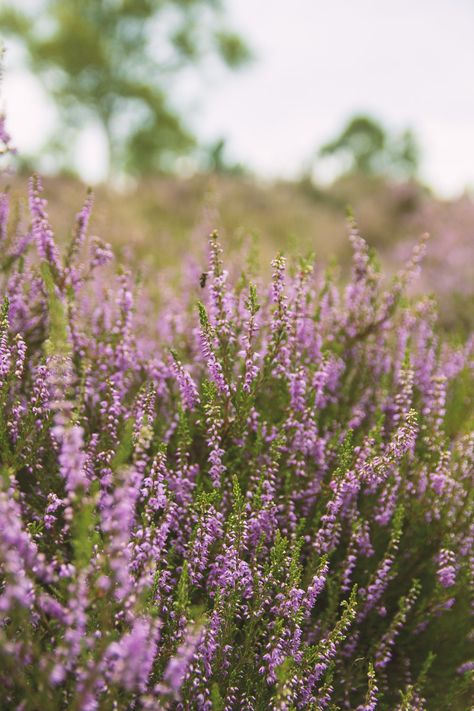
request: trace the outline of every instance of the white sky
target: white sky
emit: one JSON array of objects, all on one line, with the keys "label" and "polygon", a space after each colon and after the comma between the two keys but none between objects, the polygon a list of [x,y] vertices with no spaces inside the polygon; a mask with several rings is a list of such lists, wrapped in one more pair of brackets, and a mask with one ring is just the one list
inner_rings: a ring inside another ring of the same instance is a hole
[{"label": "white sky", "polygon": [[[257,59],[249,68],[236,74],[208,70],[205,80],[184,82],[176,93],[199,135],[208,142],[222,135],[228,139],[229,155],[266,176],[296,176],[320,144],[334,135],[353,112],[370,112],[395,131],[411,126],[419,138],[423,154],[422,173],[441,193],[453,194],[474,183],[474,0],[228,0],[229,19],[252,46]],[[38,137],[51,126],[53,115],[35,82],[11,68],[7,57],[3,98],[18,149],[31,150],[39,144]],[[99,136],[92,131],[83,140],[80,152],[86,180],[99,178],[103,169],[103,150]]]}]

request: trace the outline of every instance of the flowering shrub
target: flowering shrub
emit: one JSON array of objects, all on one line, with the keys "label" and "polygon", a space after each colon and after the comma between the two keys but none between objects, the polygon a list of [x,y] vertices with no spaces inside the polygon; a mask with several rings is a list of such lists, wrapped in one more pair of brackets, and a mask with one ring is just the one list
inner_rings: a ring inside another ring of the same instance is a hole
[{"label": "flowering shrub", "polygon": [[0,700],[2,709],[307,709],[467,709],[472,650],[471,610],[474,582],[472,489],[474,446],[468,415],[472,342],[455,348],[438,340],[434,306],[424,299],[411,304],[403,295],[423,256],[425,241],[420,241],[406,267],[389,285],[384,282],[372,255],[353,224],[350,237],[354,253],[352,279],[344,287],[303,259],[290,269],[281,255],[274,260],[271,284],[224,271],[218,237],[211,234],[208,271],[191,275],[178,294],[157,304],[134,286],[131,274],[113,268],[110,247],[87,234],[92,198],[88,196],[67,249],[61,256],[48,220],[38,178],[30,181],[30,227],[23,233],[9,210],[7,194],[1,195],[0,223],[3,302],[0,330]]}]

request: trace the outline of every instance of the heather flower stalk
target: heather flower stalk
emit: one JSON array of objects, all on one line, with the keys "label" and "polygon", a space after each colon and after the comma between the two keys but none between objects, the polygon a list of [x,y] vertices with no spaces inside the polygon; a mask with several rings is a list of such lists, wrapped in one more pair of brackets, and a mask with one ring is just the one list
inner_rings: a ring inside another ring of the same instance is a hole
[{"label": "heather flower stalk", "polygon": [[184,369],[175,352],[172,353],[171,367],[180,391],[183,407],[192,411],[198,405],[200,400],[197,388],[190,374]]},{"label": "heather flower stalk", "polygon": [[[191,543],[188,555],[189,567],[189,573],[191,581],[194,585],[198,585],[202,582],[210,559],[211,547],[221,540],[224,534],[223,525],[223,516],[211,502],[206,508],[200,517],[195,534]],[[208,501],[204,499],[204,507]]]},{"label": "heather flower stalk", "polygon": [[396,554],[398,550],[402,533],[402,511],[400,510],[394,522],[389,545],[387,552],[379,565],[366,589],[362,589],[358,592],[364,597],[364,604],[358,613],[358,621],[362,622],[369,612],[377,605],[388,585],[393,574],[393,567]]},{"label": "heather flower stalk", "polygon": [[87,198],[81,210],[77,214],[75,227],[66,258],[66,265],[70,268],[73,261],[80,251],[85,241],[88,227],[93,205],[93,195],[90,190]]},{"label": "heather flower stalk", "polygon": [[221,445],[222,443],[222,437],[221,433],[224,425],[219,404],[216,402],[211,389],[209,390],[208,402],[204,405],[205,419],[208,432],[207,440],[207,444],[209,451],[208,459],[209,465],[209,477],[214,487],[218,489],[221,485],[222,476],[226,470],[223,460],[225,452]]},{"label": "heather flower stalk", "polygon": [[399,604],[399,609],[394,618],[387,631],[383,636],[375,651],[375,668],[383,668],[387,666],[392,658],[393,651],[392,650],[395,644],[396,639],[400,633],[401,629],[406,622],[409,613],[418,598],[421,588],[419,581],[415,580],[412,585],[408,594],[400,599]]},{"label": "heather flower stalk", "polygon": [[376,683],[376,678],[374,669],[371,663],[368,670],[368,688],[366,697],[364,703],[357,707],[357,711],[375,711],[378,705],[378,689]]},{"label": "heather flower stalk", "polygon": [[33,236],[37,243],[39,256],[51,267],[55,275],[60,277],[62,273],[62,268],[60,264],[60,258],[57,246],[54,240],[53,232],[50,226],[46,210],[47,202],[41,195],[43,188],[39,176],[35,176],[30,179],[29,188],[29,202],[32,219],[32,228]]},{"label": "heather flower stalk", "polygon": [[[65,487],[68,494],[73,494],[79,490],[86,491],[89,483],[85,466],[85,454],[83,450],[84,445],[83,438],[84,430],[78,425],[74,425],[64,429],[60,433],[61,450],[58,456],[58,461],[60,468],[60,472],[65,481]],[[60,428],[56,427],[53,433],[57,434]]]},{"label": "heather flower stalk", "polygon": [[210,284],[209,289],[211,297],[210,301],[212,321],[220,340],[224,339],[227,341],[232,335],[230,319],[231,306],[230,299],[230,294],[226,288],[226,284],[228,273],[224,270],[221,257],[222,251],[217,232],[215,231],[211,233],[209,240],[209,266]]},{"label": "heather flower stalk", "polygon": [[200,340],[202,356],[208,366],[209,377],[215,384],[222,395],[228,398],[230,397],[230,390],[225,378],[222,365],[217,356],[212,341],[212,329],[204,306],[200,303],[198,303],[201,328],[200,335]]},{"label": "heather flower stalk", "polygon": [[250,284],[249,289],[249,295],[245,306],[249,314],[248,318],[246,334],[244,340],[245,349],[242,354],[244,357],[244,372],[242,377],[243,383],[243,389],[247,394],[251,392],[252,383],[254,382],[259,372],[259,368],[257,364],[260,354],[253,350],[254,346],[253,342],[257,332],[258,328],[256,321],[256,315],[260,307],[257,300],[256,288],[254,284]]},{"label": "heather flower stalk", "polygon": [[37,548],[23,528],[19,513],[19,508],[13,497],[15,489],[14,485],[5,490],[0,491],[0,533],[1,537],[0,560],[2,564],[3,587],[0,597],[0,611],[3,619],[8,615],[16,604],[28,609],[32,608],[35,592],[33,581],[30,576],[28,568],[34,570],[36,566]]},{"label": "heather flower stalk", "polygon": [[288,335],[289,321],[287,297],[285,293],[285,275],[286,261],[283,255],[278,255],[272,262],[273,271],[272,275],[271,298],[274,308],[271,326],[271,340],[268,351],[267,357],[271,359],[275,359],[278,367],[277,371],[282,374],[289,369],[290,364],[289,360]]},{"label": "heather flower stalk", "polygon": [[443,548],[440,553],[438,565],[437,575],[439,583],[445,588],[450,588],[455,584],[456,580],[455,555],[452,551]]},{"label": "heather flower stalk", "polygon": [[9,217],[10,205],[8,197],[6,193],[0,193],[0,245],[6,241],[7,235],[8,221]]},{"label": "heather flower stalk", "polygon": [[136,617],[131,628],[119,641],[111,642],[104,653],[103,662],[106,677],[110,683],[118,685],[129,691],[146,692],[148,681],[155,657],[159,634],[159,628],[148,619]]}]

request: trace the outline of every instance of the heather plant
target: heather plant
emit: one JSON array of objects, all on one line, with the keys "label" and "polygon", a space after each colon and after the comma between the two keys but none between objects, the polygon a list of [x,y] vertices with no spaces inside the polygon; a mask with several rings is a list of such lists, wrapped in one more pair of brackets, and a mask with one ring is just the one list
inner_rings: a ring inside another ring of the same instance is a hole
[{"label": "heather plant", "polygon": [[474,564],[472,392],[472,340],[455,347],[438,338],[434,305],[426,299],[409,300],[405,291],[416,275],[426,247],[423,237],[405,267],[388,283],[353,222],[349,229],[354,258],[351,279],[345,284],[306,258],[291,264],[278,254],[269,284],[248,270],[225,269],[218,235],[210,235],[208,267],[189,271],[180,289],[163,288],[159,304],[135,283],[132,274],[114,264],[110,247],[87,233],[93,197],[87,197],[66,250],[57,247],[38,177],[30,181],[28,226],[8,208],[8,194],[1,195],[0,229],[3,302],[0,325],[0,704],[2,709],[72,709],[80,711],[99,709],[467,709],[472,689]]}]

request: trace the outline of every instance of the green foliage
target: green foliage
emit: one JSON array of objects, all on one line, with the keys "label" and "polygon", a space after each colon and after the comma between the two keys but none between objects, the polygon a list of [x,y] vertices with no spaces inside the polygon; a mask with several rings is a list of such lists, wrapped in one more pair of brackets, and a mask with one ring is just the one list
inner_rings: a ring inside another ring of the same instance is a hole
[{"label": "green foliage", "polygon": [[75,508],[72,526],[72,544],[74,552],[74,561],[78,568],[84,568],[88,565],[91,558],[94,544],[100,543],[100,537],[96,531],[98,518],[97,513],[97,503],[96,499],[99,488],[98,482],[93,482],[92,490],[90,494],[87,498],[75,501]]},{"label": "green foliage", "polygon": [[382,125],[372,117],[364,115],[355,115],[347,124],[340,134],[322,146],[319,152],[320,158],[335,157],[341,161],[344,170],[351,172],[369,175],[386,175],[398,178],[409,178],[415,176],[418,168],[419,150],[414,136],[411,131],[406,130],[399,135],[390,136]]},{"label": "green foliage", "polygon": [[224,174],[238,176],[244,175],[246,171],[243,165],[239,163],[234,163],[229,160],[226,155],[226,140],[223,138],[219,138],[209,145],[206,152],[206,168],[211,172],[218,174]]},{"label": "green foliage", "polygon": [[123,466],[127,463],[127,462],[133,449],[133,419],[129,419],[125,422],[122,435],[115,455],[111,462],[112,470],[117,471]]},{"label": "green foliage", "polygon": [[67,318],[64,303],[56,291],[54,278],[51,266],[46,262],[41,263],[41,272],[48,298],[49,316],[49,338],[45,345],[45,349],[47,354],[53,353],[64,356],[70,353],[70,346],[68,341]]}]

